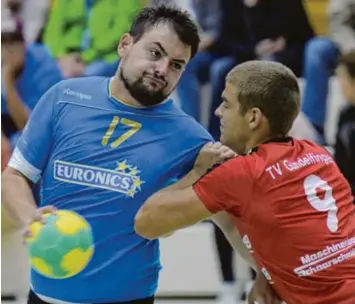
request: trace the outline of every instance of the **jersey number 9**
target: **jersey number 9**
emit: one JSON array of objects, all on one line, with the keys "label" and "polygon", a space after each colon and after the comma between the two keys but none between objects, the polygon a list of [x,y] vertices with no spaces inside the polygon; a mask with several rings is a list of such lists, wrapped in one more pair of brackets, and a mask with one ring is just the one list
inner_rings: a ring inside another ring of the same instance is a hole
[{"label": "jersey number 9", "polygon": [[[303,184],[306,196],[308,201],[313,208],[321,212],[328,212],[327,221],[327,226],[329,230],[333,233],[337,231],[338,227],[338,222],[337,213],[338,209],[336,205],[336,201],[332,194],[333,190],[327,182],[323,180],[318,176],[314,175],[310,175],[305,179]],[[317,189],[322,189],[325,193],[324,198],[320,198],[317,194]]]}]

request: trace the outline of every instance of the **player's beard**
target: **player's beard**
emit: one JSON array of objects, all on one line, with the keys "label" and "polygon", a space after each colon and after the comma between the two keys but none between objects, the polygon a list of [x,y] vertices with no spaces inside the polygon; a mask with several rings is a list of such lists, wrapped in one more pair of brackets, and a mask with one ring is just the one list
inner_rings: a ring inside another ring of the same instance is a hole
[{"label": "player's beard", "polygon": [[132,97],[143,106],[153,106],[161,103],[171,94],[165,94],[162,89],[158,91],[154,91],[150,90],[144,85],[143,80],[143,76],[135,81],[133,82],[129,81],[127,77],[125,76],[122,67],[119,72],[119,76],[123,83],[125,87],[129,92]]}]

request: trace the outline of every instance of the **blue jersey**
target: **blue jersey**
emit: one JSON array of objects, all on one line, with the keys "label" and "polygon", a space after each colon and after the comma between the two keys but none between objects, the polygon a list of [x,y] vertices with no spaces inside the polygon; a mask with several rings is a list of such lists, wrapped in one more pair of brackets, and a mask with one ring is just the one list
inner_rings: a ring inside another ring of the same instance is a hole
[{"label": "blue jersey", "polygon": [[193,119],[181,111],[171,100],[159,105],[147,108],[134,108],[121,103],[110,96],[109,87],[110,79],[98,77],[65,80],[51,88],[39,101],[33,112],[14,153],[13,159],[21,160],[22,165],[16,165],[16,161],[11,161],[10,166],[15,167],[35,183],[42,176],[43,185],[42,194],[42,205],[53,205],[60,209],[72,210],[85,217],[91,225],[95,244],[93,257],[86,268],[76,276],[66,279],[50,279],[32,270],[31,277],[32,288],[39,295],[68,302],[89,303],[127,301],[152,296],[156,291],[160,267],[159,242],[147,240],[137,235],[134,230],[134,217],[140,207],[150,195],[182,177],[191,170],[199,151],[204,144],[212,139],[206,130]]}]

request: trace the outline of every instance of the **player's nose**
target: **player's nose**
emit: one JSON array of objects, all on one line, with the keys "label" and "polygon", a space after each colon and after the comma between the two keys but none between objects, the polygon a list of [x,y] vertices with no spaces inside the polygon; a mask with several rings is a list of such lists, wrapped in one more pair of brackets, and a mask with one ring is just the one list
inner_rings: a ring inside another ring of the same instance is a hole
[{"label": "player's nose", "polygon": [[166,76],[169,68],[169,61],[164,59],[163,59],[156,62],[155,71],[159,76]]},{"label": "player's nose", "polygon": [[221,106],[219,106],[215,111],[215,115],[219,118],[223,117],[222,116]]}]

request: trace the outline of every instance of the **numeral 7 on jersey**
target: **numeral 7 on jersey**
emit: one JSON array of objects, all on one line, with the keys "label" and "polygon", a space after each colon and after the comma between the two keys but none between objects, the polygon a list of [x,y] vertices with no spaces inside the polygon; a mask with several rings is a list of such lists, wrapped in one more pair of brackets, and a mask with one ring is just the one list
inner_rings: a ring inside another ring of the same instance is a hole
[{"label": "numeral 7 on jersey", "polygon": [[112,135],[119,124],[130,127],[130,129],[125,132],[119,137],[110,144],[110,147],[115,148],[116,148],[140,130],[142,126],[142,124],[138,122],[130,120],[126,118],[119,118],[118,116],[114,116],[110,124],[108,129],[103,137],[101,142],[102,146],[107,146]]}]

